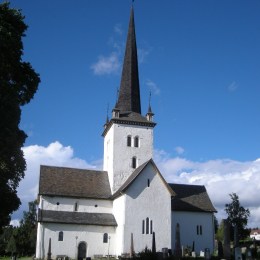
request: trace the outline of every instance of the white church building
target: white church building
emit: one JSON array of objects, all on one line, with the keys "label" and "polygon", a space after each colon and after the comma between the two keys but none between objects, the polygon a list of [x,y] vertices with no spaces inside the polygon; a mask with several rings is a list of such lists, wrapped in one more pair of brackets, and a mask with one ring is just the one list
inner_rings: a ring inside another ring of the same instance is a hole
[{"label": "white church building", "polygon": [[132,7],[130,18],[118,100],[113,110],[111,120],[107,119],[103,133],[104,141],[104,149],[103,170],[94,170],[47,166],[41,166],[39,184],[39,205],[37,239],[36,258],[41,259],[47,258],[50,252],[52,259],[67,256],[73,259],[83,259],[87,257],[94,257],[112,255],[117,257],[123,254],[129,254],[133,246],[136,253],[143,251],[146,247],[152,249],[153,231],[155,235],[157,252],[165,248],[170,249],[174,252],[176,244],[176,227],[179,223],[180,245],[193,247],[197,253],[208,247],[212,253],[214,246],[214,214],[215,210],[204,186],[167,183],[153,160],[153,130],[156,124],[153,120],[154,115],[150,105],[145,116],[141,114],[137,51],[135,34],[134,13]]}]

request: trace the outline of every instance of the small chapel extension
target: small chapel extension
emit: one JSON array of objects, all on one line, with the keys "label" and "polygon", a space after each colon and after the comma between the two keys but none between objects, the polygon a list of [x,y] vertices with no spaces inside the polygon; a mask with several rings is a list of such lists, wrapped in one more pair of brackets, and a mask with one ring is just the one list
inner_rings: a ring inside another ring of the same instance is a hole
[{"label": "small chapel extension", "polygon": [[47,258],[50,242],[51,246],[52,259],[58,256],[67,256],[73,259],[82,259],[89,257],[112,255],[117,257],[126,253],[130,253],[131,237],[133,237],[135,251],[140,253],[146,246],[151,249],[152,241],[152,232],[156,233],[156,245],[158,252],[165,248],[174,250],[175,244],[176,225],[180,226],[181,245],[192,245],[195,241],[195,251],[198,252],[208,247],[212,253],[214,246],[214,214],[215,210],[204,186],[173,184],[168,184],[153,160],[153,131],[156,124],[153,120],[154,114],[149,103],[148,111],[144,117],[141,112],[141,103],[134,15],[134,11],[132,6],[130,17],[118,99],[112,111],[112,118],[107,120],[102,135],[104,139],[104,147],[103,170],[79,169],[65,167],[41,166],[39,184],[39,205],[37,239],[36,258],[42,259]]}]

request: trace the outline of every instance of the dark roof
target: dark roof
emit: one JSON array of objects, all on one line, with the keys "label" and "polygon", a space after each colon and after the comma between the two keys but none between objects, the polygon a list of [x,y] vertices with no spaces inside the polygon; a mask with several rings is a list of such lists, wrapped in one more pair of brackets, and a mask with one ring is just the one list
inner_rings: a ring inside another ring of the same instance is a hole
[{"label": "dark roof", "polygon": [[74,224],[96,225],[107,226],[117,226],[116,220],[112,214],[104,213],[97,213],[77,212],[59,211],[43,210],[39,210],[38,217],[38,221],[41,222],[55,223]]},{"label": "dark roof", "polygon": [[212,204],[212,203],[207,193],[205,186],[196,185],[174,184],[169,184],[172,189],[176,194],[177,195],[172,198],[172,210],[175,211],[185,211],[206,212],[216,212],[216,210]]},{"label": "dark roof", "polygon": [[102,136],[105,136],[108,131],[113,124],[114,123],[132,125],[137,125],[151,127],[155,127],[156,125],[156,123],[147,120],[146,117],[142,116],[142,115],[135,112],[125,112],[121,113],[120,111],[119,118],[113,118],[104,126],[106,126],[102,134]]},{"label": "dark roof", "polygon": [[110,185],[107,172],[102,171],[79,169],[63,167],[45,166],[41,166],[40,172],[39,191],[39,195],[60,196],[64,196],[85,198],[108,199],[111,195]]},{"label": "dark roof", "polygon": [[141,114],[140,92],[139,85],[138,61],[137,52],[136,41],[133,6],[131,9],[129,25],[126,46],[124,60],[121,79],[118,102],[116,107],[121,111],[130,111],[135,112]]},{"label": "dark roof", "polygon": [[141,173],[146,166],[150,163],[151,163],[156,170],[159,175],[166,186],[166,187],[172,195],[175,195],[174,191],[170,188],[168,184],[162,176],[155,164],[152,158],[141,165],[137,168],[135,170],[128,178],[122,186],[113,194],[112,198],[114,199],[117,197],[128,188]]}]

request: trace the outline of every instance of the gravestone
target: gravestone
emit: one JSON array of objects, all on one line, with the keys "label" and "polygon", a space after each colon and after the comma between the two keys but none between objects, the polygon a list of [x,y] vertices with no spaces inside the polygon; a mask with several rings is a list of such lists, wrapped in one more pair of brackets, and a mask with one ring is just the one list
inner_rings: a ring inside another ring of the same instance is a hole
[{"label": "gravestone", "polygon": [[231,258],[230,243],[230,225],[228,221],[226,220],[228,219],[224,219],[223,221],[224,227],[224,240],[223,251],[224,257],[225,259],[229,259]]}]

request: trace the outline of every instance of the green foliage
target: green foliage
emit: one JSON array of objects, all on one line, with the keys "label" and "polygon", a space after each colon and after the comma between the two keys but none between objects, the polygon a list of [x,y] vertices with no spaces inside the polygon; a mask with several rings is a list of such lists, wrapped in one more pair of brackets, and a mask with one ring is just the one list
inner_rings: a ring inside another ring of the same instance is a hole
[{"label": "green foliage", "polygon": [[36,200],[32,202],[29,202],[29,210],[28,212],[24,212],[23,218],[20,222],[20,226],[17,231],[17,247],[19,248],[18,253],[23,256],[26,255],[33,255],[35,251],[36,244],[37,224],[37,202]]},{"label": "green foliage", "polygon": [[224,240],[224,222],[222,221],[219,226],[216,234],[216,239],[219,241],[223,242]]},{"label": "green foliage", "polygon": [[16,252],[19,256],[32,255],[34,254],[36,245],[37,221],[37,201],[32,201],[34,202],[29,202],[29,211],[23,213],[23,218],[20,222],[20,226],[16,227],[8,226],[3,228],[3,232],[0,237],[0,241],[1,249],[0,254],[4,255],[6,253],[12,254]]},{"label": "green foliage", "polygon": [[9,223],[11,214],[18,208],[21,203],[16,190],[21,180],[24,176],[24,172],[26,168],[26,163],[21,149],[27,136],[19,127],[21,114],[21,106],[29,103],[37,90],[40,80],[39,76],[32,68],[29,62],[22,62],[23,48],[22,38],[28,26],[24,22],[24,17],[19,10],[10,8],[9,3],[5,2],[0,5],[0,96],[0,178],[0,229]]},{"label": "green foliage", "polygon": [[233,231],[235,226],[237,226],[238,231],[239,239],[245,238],[248,234],[248,230],[246,228],[249,216],[250,216],[250,212],[249,209],[246,209],[242,206],[240,204],[239,198],[237,194],[236,193],[232,193],[231,195],[230,193],[231,201],[232,199],[231,203],[225,205],[225,210],[228,216],[227,220],[228,220],[231,225]]},{"label": "green foliage", "polygon": [[10,240],[13,235],[13,234],[15,227],[9,225],[9,226],[4,227],[3,230],[2,234],[0,236],[0,255],[5,255],[7,251],[6,252],[7,246]]},{"label": "green foliage", "polygon": [[14,252],[15,254],[17,250],[16,243],[14,236],[12,235],[7,245],[6,250],[8,252],[12,254],[13,256]]}]

